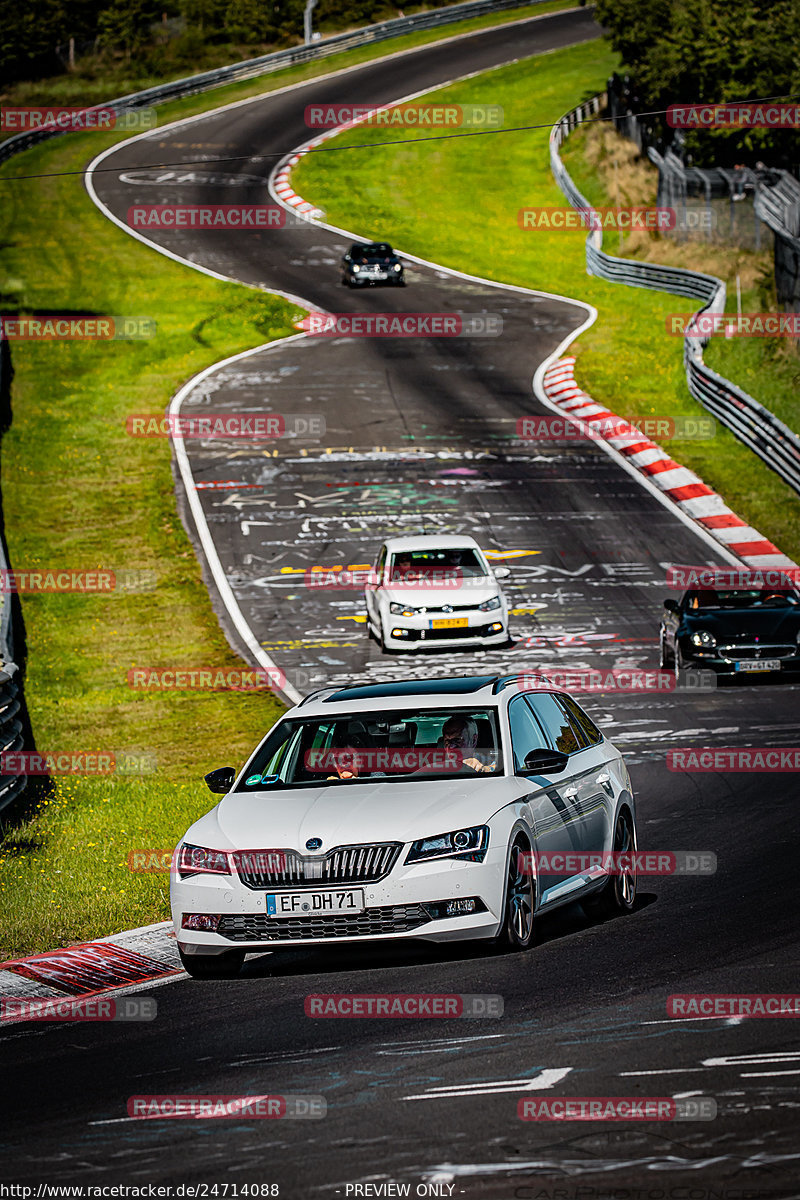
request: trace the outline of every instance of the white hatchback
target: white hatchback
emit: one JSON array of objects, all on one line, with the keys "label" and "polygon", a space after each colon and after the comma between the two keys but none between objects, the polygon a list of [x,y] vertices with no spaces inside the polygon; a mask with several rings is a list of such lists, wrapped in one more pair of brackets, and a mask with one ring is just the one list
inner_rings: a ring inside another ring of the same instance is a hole
[{"label": "white hatchback", "polygon": [[511,575],[507,567],[492,568],[475,540],[467,536],[425,536],[391,538],[380,547],[366,592],[368,632],[379,642],[382,650],[422,650],[440,647],[502,646],[508,642],[508,605],[498,581]]},{"label": "white hatchback", "polygon": [[583,899],[607,913],[632,911],[636,890],[636,832],[634,798],[623,757],[572,698],[553,689],[546,680],[487,675],[323,688],[288,711],[266,736],[239,774],[226,767],[205,776],[210,789],[224,798],[187,831],[175,853],[171,881],[172,914],[182,963],[193,977],[236,974],[247,953],[292,946],[416,938],[432,940],[496,939],[519,951],[532,945],[537,914]]}]

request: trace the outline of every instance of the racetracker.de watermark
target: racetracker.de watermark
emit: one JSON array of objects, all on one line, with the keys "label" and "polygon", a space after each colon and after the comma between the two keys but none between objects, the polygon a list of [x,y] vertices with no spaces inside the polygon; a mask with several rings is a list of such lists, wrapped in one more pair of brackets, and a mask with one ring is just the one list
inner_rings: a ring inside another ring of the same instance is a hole
[{"label": "racetracker.de watermark", "polygon": [[[242,204],[140,204],[128,207],[126,218],[127,225],[134,229],[197,229],[253,232],[307,226],[310,221],[302,213],[276,205]],[[315,216],[325,215],[320,210],[314,209]]]},{"label": "racetracker.de watermark", "polygon": [[87,315],[83,316],[37,315],[0,315],[0,338],[10,341],[120,341],[143,340],[151,338],[156,334],[156,323],[153,318],[142,316]]},{"label": "racetracker.de watermark", "polygon": [[800,771],[800,747],[687,747],[668,751],[666,757],[667,770],[675,772],[718,772],[748,773],[763,772],[794,773]]},{"label": "racetracker.de watermark", "polygon": [[774,128],[795,129],[800,128],[800,104],[786,102],[740,102],[732,103],[670,105],[665,116],[669,127],[681,129],[739,128]]},{"label": "racetracker.de watermark", "polygon": [[673,590],[759,590],[780,592],[796,588],[800,582],[800,567],[762,568],[753,569],[694,565],[672,565],[667,568],[666,585]]},{"label": "racetracker.de watermark", "polygon": [[715,437],[717,423],[713,417],[679,417],[655,416],[642,418],[636,426],[618,417],[602,417],[597,420],[580,420],[548,415],[535,415],[516,419],[516,438],[523,442],[606,440],[613,437],[642,437],[648,439],[708,440]]},{"label": "racetracker.de watermark", "polygon": [[236,669],[223,670],[218,668],[205,667],[182,669],[156,669],[141,667],[131,667],[127,673],[127,682],[130,687],[137,690],[180,691],[254,691],[274,688],[283,689],[286,684],[286,675],[280,668]]},{"label": "racetracker.de watermark", "polygon": [[263,440],[276,438],[317,439],[326,434],[326,418],[319,414],[271,414],[217,412],[200,414],[167,414],[161,417],[133,414],[126,419],[126,430],[129,436],[151,438],[171,437],[176,438]]},{"label": "racetracker.de watermark", "polygon": [[424,337],[497,337],[503,333],[503,318],[497,313],[336,313],[312,312],[298,324],[309,336],[334,337],[396,337],[401,338]]},{"label": "racetracker.de watermark", "polygon": [[[416,571],[412,569],[390,580],[392,590],[413,589],[456,589],[473,586],[486,587],[485,577],[465,576],[460,568],[433,568],[429,571]],[[379,586],[382,576],[372,568],[356,569],[348,568],[323,570],[309,567],[304,573],[303,583],[306,588],[324,590],[362,590],[367,586]]]},{"label": "racetracker.de watermark", "polygon": [[[517,213],[517,222],[521,229],[554,231],[589,230],[632,232],[637,231],[668,231],[678,228],[678,214],[675,209],[662,207],[625,207],[577,208],[566,206],[521,208]],[[703,210],[697,210],[697,217],[701,215]],[[703,227],[699,222],[697,228]]]},{"label": "racetracker.de watermark", "polygon": [[386,746],[382,747],[344,747],[329,749],[312,749],[305,752],[304,765],[308,771],[323,773],[337,770],[391,773],[427,772],[432,773],[456,771],[462,767],[465,757],[461,750],[454,748],[406,748]]},{"label": "racetracker.de watermark", "polygon": [[716,853],[708,851],[695,852],[685,851],[634,851],[563,852],[527,852],[520,856],[521,869],[524,873],[538,875],[569,876],[594,872],[610,875],[627,875],[633,872],[640,876],[713,875],[717,869]]},{"label": "racetracker.de watermark", "polygon": [[304,111],[305,126],[314,129],[330,129],[346,124],[359,124],[388,129],[409,128],[413,129],[458,128],[500,128],[504,121],[504,109],[498,105],[472,104],[461,105],[447,104],[422,104],[407,102],[379,108],[364,104],[321,103],[307,106]]},{"label": "racetracker.de watermark", "polygon": [[70,775],[88,776],[127,775],[149,775],[157,771],[157,759],[154,753],[135,751],[84,751],[71,749],[57,752],[21,750],[5,751],[0,754],[0,774],[18,776]]},{"label": "racetracker.de watermark", "polygon": [[138,569],[106,570],[100,569],[86,570],[49,567],[27,570],[0,568],[0,594],[17,594],[21,595],[62,593],[71,594],[95,594],[134,593],[154,590],[157,582],[156,572],[150,569]]},{"label": "racetracker.de watermark", "polygon": [[757,994],[676,994],[668,997],[666,1009],[668,1016],[679,1019],[683,1017],[765,1017],[795,1018],[800,1017],[800,994],[761,993]]},{"label": "racetracker.de watermark", "polygon": [[129,1097],[127,1104],[128,1115],[133,1118],[146,1119],[319,1119],[327,1115],[326,1099],[320,1095],[189,1095],[141,1095]]},{"label": "racetracker.de watermark", "polygon": [[687,670],[681,679],[677,679],[674,670],[656,668],[648,669],[633,668],[585,669],[545,669],[542,673],[521,674],[512,678],[513,684],[523,691],[540,691],[544,689],[553,688],[571,693],[664,693],[687,690],[692,692],[713,691],[717,686],[717,677],[713,670]]},{"label": "racetracker.de watermark", "polygon": [[503,996],[491,994],[313,994],[305,997],[304,1008],[307,1017],[324,1018],[381,1018],[490,1017],[499,1018],[504,1014]]},{"label": "racetracker.de watermark", "polygon": [[119,112],[108,106],[80,107],[23,106],[19,107],[3,107],[0,111],[0,132],[9,134],[50,129],[62,132],[71,132],[151,129],[157,126],[156,108],[148,107],[124,110]]},{"label": "racetracker.de watermark", "polygon": [[209,854],[213,859],[212,864],[216,873],[229,873],[232,865],[238,873],[281,873],[287,871],[288,857],[283,850],[244,850],[228,852],[222,851],[211,852],[202,848],[184,844],[174,849],[157,849],[137,848],[130,851],[127,856],[127,866],[131,872],[144,874],[178,872],[184,877],[197,873],[203,873],[209,870]]},{"label": "racetracker.de watermark", "polygon": [[157,1016],[157,1004],[155,999],[147,997],[125,997],[117,999],[92,997],[86,998],[59,998],[18,997],[0,999],[0,1023],[17,1023],[21,1021],[151,1021]]},{"label": "racetracker.de watermark", "polygon": [[670,1097],[618,1097],[523,1098],[518,1101],[517,1116],[523,1121],[682,1121],[713,1120],[717,1114],[717,1104],[715,1098],[702,1096],[677,1099]]},{"label": "racetracker.de watermark", "polygon": [[800,338],[800,313],[795,312],[783,313],[755,312],[733,314],[702,312],[697,314],[671,313],[665,319],[666,332],[671,335],[700,338],[721,337],[785,337]]}]

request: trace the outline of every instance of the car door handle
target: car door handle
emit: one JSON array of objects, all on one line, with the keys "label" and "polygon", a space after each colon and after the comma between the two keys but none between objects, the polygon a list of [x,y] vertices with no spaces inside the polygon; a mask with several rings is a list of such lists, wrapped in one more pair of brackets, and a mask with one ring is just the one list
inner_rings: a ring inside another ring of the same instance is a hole
[{"label": "car door handle", "polygon": [[562,794],[566,798],[574,798],[577,794],[578,790],[577,787],[572,786],[565,789]]}]

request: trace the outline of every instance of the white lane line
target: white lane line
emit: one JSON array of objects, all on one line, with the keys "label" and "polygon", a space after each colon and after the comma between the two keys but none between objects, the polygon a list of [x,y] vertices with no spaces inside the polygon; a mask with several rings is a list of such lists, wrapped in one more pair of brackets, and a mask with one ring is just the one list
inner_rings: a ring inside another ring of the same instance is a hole
[{"label": "white lane line", "polygon": [[680,1068],[661,1069],[638,1071],[629,1071],[619,1072],[619,1077],[629,1077],[648,1076],[663,1075],[675,1073],[699,1072],[705,1069],[702,1067],[678,1067]]},{"label": "white lane line", "polygon": [[572,1067],[545,1069],[533,1078],[460,1085],[452,1085],[445,1087],[429,1089],[426,1093],[401,1097],[402,1100],[409,1101],[464,1097],[513,1092],[524,1092],[550,1089],[568,1075],[573,1069]]},{"label": "white lane line", "polygon": [[764,1052],[754,1052],[737,1055],[709,1058],[701,1061],[704,1067],[723,1066],[746,1066],[765,1065],[776,1066],[787,1065],[792,1062],[800,1061],[800,1050],[792,1051]]},{"label": "white lane line", "polygon": [[779,1071],[749,1072],[744,1072],[740,1074],[740,1078],[749,1078],[770,1077],[794,1075],[800,1075],[800,1069],[795,1070]]}]

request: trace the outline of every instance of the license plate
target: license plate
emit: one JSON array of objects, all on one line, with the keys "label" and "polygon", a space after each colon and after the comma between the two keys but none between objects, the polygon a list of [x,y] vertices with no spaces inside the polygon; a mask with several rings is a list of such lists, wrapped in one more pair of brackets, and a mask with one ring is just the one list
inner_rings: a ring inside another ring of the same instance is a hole
[{"label": "license plate", "polygon": [[386,273],[379,268],[368,269],[365,273],[369,279],[370,278],[376,279],[385,278]]},{"label": "license plate", "polygon": [[354,913],[363,912],[365,907],[363,890],[344,890],[340,891],[284,893],[270,894],[266,895],[267,915],[273,917],[281,917],[304,916],[318,914]]},{"label": "license plate", "polygon": [[779,671],[781,668],[781,660],[777,659],[766,659],[764,660],[740,660],[736,661],[735,666],[736,671],[747,672],[758,672]]},{"label": "license plate", "polygon": [[444,628],[467,627],[469,623],[468,618],[451,618],[449,619],[434,619],[430,621],[430,628],[435,629]]}]

